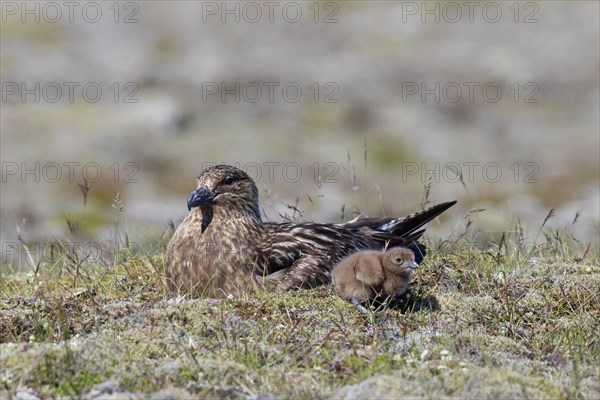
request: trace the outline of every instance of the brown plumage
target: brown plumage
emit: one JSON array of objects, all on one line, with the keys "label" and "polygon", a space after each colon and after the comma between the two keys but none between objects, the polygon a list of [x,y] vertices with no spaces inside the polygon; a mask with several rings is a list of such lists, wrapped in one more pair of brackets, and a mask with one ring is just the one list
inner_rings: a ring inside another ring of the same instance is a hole
[{"label": "brown plumage", "polygon": [[361,303],[378,298],[394,298],[404,293],[409,288],[413,270],[419,265],[415,262],[415,255],[410,249],[402,247],[395,247],[384,252],[370,250],[357,252],[345,258],[336,265],[332,272],[332,277],[338,293],[341,297]]},{"label": "brown plumage", "polygon": [[331,268],[346,256],[359,250],[401,246],[408,247],[415,252],[417,263],[423,256],[426,248],[417,241],[424,231],[421,227],[454,204],[450,202],[436,205],[425,211],[413,214],[402,219],[360,217],[343,224],[293,223],[263,223],[259,211],[258,190],[252,179],[242,171],[229,165],[218,165],[205,170],[198,177],[197,190],[188,197],[188,207],[191,211],[179,226],[170,241],[166,253],[166,270],[169,287],[174,294],[211,297],[220,297],[252,290],[260,285],[262,276],[277,276],[279,286],[285,289],[312,287],[331,282]]}]

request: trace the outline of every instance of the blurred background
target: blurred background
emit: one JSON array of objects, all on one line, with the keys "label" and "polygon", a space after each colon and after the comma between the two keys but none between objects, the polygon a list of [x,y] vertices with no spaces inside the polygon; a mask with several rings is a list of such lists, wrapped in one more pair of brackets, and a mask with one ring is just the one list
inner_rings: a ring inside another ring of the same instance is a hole
[{"label": "blurred background", "polygon": [[546,225],[568,230],[585,245],[598,246],[600,205],[599,2],[582,1],[522,2],[394,2],[362,1],[235,2],[168,1],[136,2],[2,2],[1,34],[1,239],[5,256],[20,236],[26,242],[51,240],[69,235],[68,223],[86,240],[110,240],[118,229],[140,245],[153,245],[172,221],[178,222],[187,214],[186,197],[195,187],[195,178],[205,166],[216,163],[237,164],[257,180],[265,219],[280,221],[287,216],[293,219],[338,222],[364,210],[370,215],[402,215],[419,210],[425,204],[457,199],[460,203],[431,225],[430,238],[461,234],[465,227],[464,215],[471,209],[486,209],[471,217],[485,240],[495,240],[518,223],[533,236],[553,205],[556,213]]}]

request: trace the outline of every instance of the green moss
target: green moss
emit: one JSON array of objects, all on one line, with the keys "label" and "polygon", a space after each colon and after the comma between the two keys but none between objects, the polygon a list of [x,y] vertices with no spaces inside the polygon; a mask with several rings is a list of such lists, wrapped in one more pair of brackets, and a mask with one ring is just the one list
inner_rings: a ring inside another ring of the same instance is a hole
[{"label": "green moss", "polygon": [[85,389],[89,389],[95,384],[97,384],[103,381],[103,379],[100,375],[84,373],[82,373],[75,376],[73,380],[62,383],[56,388],[56,392],[61,395],[75,396],[79,395],[84,392]]}]

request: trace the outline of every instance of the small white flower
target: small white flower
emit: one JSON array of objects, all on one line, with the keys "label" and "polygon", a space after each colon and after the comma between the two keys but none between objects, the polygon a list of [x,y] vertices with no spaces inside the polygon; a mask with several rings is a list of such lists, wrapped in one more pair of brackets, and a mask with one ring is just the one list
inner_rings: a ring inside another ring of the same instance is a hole
[{"label": "small white flower", "polygon": [[499,272],[496,278],[500,283],[504,283],[505,281],[505,276],[504,272],[500,271],[502,272]]},{"label": "small white flower", "polygon": [[440,354],[442,360],[448,360],[446,361],[452,360],[452,356],[449,351],[444,349],[444,350],[441,351]]}]

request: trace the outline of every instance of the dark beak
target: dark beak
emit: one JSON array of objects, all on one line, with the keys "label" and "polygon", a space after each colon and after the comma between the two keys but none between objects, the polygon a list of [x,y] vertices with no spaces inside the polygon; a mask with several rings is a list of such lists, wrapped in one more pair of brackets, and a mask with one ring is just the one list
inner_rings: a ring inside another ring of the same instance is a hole
[{"label": "dark beak", "polygon": [[419,265],[414,261],[410,261],[408,262],[407,263],[407,268],[412,269],[410,270],[414,270],[417,269]]},{"label": "dark beak", "polygon": [[190,194],[187,201],[188,210],[192,210],[190,209],[204,204],[211,204],[217,193],[212,192],[206,185],[202,185],[195,191]]}]

